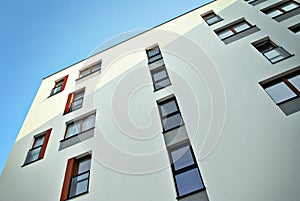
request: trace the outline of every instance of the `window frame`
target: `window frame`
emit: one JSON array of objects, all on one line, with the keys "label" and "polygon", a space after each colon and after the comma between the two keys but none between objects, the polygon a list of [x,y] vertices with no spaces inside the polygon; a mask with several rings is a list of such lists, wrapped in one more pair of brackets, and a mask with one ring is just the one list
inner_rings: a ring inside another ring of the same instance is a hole
[{"label": "window frame", "polygon": [[[288,102],[299,97],[300,97],[300,90],[297,89],[289,80],[289,79],[297,76],[300,75],[300,69],[297,70],[291,73],[283,75],[277,78],[265,83],[262,83],[261,85],[266,92],[275,103],[276,105],[280,105],[284,103]],[[296,96],[290,98],[280,102],[275,101],[272,96],[267,93],[266,89],[277,84],[281,83],[281,82],[285,84]]]},{"label": "window frame", "polygon": [[[66,123],[66,127],[64,137],[65,138],[61,141],[65,141],[76,136],[80,136],[79,135],[95,128],[96,120],[96,112],[92,112],[94,113],[87,114],[77,119],[70,121]],[[68,128],[71,124],[73,125],[78,122],[80,122],[80,131],[78,133],[74,134],[71,135],[67,137],[67,133],[69,128]],[[81,130],[83,129],[83,124],[84,120],[88,119],[89,117],[93,116],[94,116],[95,122],[94,126],[85,130]]]},{"label": "window frame", "polygon": [[[293,54],[289,53],[287,50],[282,47],[278,45],[274,42],[268,37],[262,39],[252,43],[252,44],[256,50],[260,52],[271,64],[274,64],[280,62],[293,56]],[[277,51],[275,50],[280,50],[281,54],[280,55],[284,57],[280,59],[275,61],[273,61],[271,60],[277,57],[271,58],[270,58],[265,54],[273,51]],[[258,49],[262,46],[266,44],[264,43],[268,43],[271,45],[268,47],[272,47],[271,49],[263,50],[262,51]]]},{"label": "window frame", "polygon": [[[175,185],[177,195],[177,199],[183,198],[202,191],[205,191],[206,189],[201,173],[199,169],[195,155],[193,151],[193,149],[189,141],[190,140],[185,140],[170,146],[167,150],[168,150],[169,159],[171,164],[171,167],[173,178]],[[196,169],[200,177],[203,187],[194,191],[181,195],[180,196],[178,187],[179,188],[177,183],[176,176],[192,170]],[[185,147],[188,147],[188,149],[191,154],[193,160],[193,164],[189,165],[188,165],[177,170],[175,168],[174,162],[175,164],[175,162],[172,155],[173,152]]]},{"label": "window frame", "polygon": [[[96,73],[101,71],[102,65],[102,61],[103,60],[99,61],[87,67],[80,70],[79,71],[79,76],[77,80],[79,80],[89,76]],[[89,73],[85,75],[81,76],[84,71],[87,71],[88,69]],[[96,67],[99,66],[100,66],[99,69],[98,69],[94,71],[92,70]]]},{"label": "window frame", "polygon": [[[159,101],[157,101],[161,122],[163,130],[163,133],[166,133],[173,130],[181,127],[185,125],[184,121],[183,120],[182,115],[180,111],[180,109],[175,96],[171,96]],[[181,120],[181,124],[178,125],[174,127],[167,129],[165,128],[164,124],[164,120],[174,116],[179,114]],[[177,108],[177,110],[169,114],[165,115],[163,115],[161,106],[167,103],[172,101],[174,101]]]},{"label": "window frame", "polygon": [[[243,19],[240,19],[240,20],[230,23],[230,24],[223,27],[219,29],[215,30],[215,32],[219,38],[223,41],[238,34],[243,32],[247,30],[253,28],[251,27],[255,27],[255,25],[250,24],[247,20]],[[244,23],[248,25],[249,27],[240,31],[236,31],[234,28],[236,26],[241,24]],[[226,30],[231,32],[233,34],[228,36],[227,36],[223,38],[221,38],[219,34],[225,31],[226,31]]]},{"label": "window frame", "polygon": [[[273,19],[275,19],[285,14],[293,11],[300,8],[300,4],[298,2],[291,0],[287,1],[283,1],[266,8],[262,9],[261,11],[265,14]],[[293,3],[297,5],[297,7],[287,11],[285,11],[282,7],[290,3]],[[280,11],[281,13],[277,15],[272,17],[267,14],[271,13],[275,11]],[[282,21],[281,19],[279,22]]]},{"label": "window frame", "polygon": [[299,36],[300,36],[300,23],[298,23],[294,25],[288,28],[288,29],[294,33],[295,34]]},{"label": "window frame", "polygon": [[[80,89],[74,92],[69,94],[67,100],[63,115],[70,113],[83,107],[84,93],[85,95],[85,88],[81,88],[83,89]],[[72,105],[75,101],[79,101],[74,99],[76,99],[76,96],[80,95],[81,93],[82,95],[83,96],[79,99],[82,99],[81,106],[74,109],[72,109]]]},{"label": "window frame", "polygon": [[[65,89],[66,83],[67,83],[68,75],[64,76],[64,77],[57,80],[55,82],[54,86],[51,91],[49,97],[53,96],[61,92]],[[57,92],[56,90],[59,86],[60,88]],[[62,83],[60,86],[59,83]]]},{"label": "window frame", "polygon": [[[51,132],[52,132],[52,128],[49,129],[39,134],[34,136],[34,140],[31,147],[27,153],[26,156],[24,163],[22,166],[22,167],[30,164],[40,160],[43,159],[46,151],[47,147]],[[33,150],[37,149],[40,148],[40,150],[38,154],[38,158],[34,160],[30,160],[29,158],[30,154]],[[44,138],[43,143],[40,145],[36,146],[37,139],[41,138],[42,137]]]},{"label": "window frame", "polygon": [[[206,23],[210,26],[215,24],[223,20],[223,18],[222,18],[213,11],[210,11],[206,13],[201,15],[201,16]],[[212,23],[207,22],[211,19],[213,18],[217,18],[217,21],[215,21]]]}]

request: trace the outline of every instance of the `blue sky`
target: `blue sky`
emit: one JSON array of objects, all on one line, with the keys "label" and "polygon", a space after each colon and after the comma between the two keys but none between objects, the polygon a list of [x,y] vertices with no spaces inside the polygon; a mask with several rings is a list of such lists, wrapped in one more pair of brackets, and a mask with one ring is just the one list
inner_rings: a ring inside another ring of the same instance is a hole
[{"label": "blue sky", "polygon": [[0,173],[1,173],[20,129],[36,93],[43,78],[55,72],[87,57],[98,45],[115,36],[129,31],[141,29],[148,29],[195,8],[209,1],[205,0],[165,0],[139,1],[135,0],[127,1],[71,0],[54,0],[50,1],[30,0],[0,0],[0,56],[2,76],[0,80],[1,84],[0,115]]}]

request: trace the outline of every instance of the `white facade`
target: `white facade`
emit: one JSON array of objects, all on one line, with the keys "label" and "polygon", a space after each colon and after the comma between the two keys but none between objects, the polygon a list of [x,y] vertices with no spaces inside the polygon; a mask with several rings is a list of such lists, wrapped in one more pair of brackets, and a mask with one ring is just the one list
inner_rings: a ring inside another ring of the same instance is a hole
[{"label": "white facade", "polygon": [[[251,201],[255,200],[278,201],[284,200],[291,201],[299,200],[300,170],[300,161],[298,156],[300,139],[299,127],[300,111],[287,115],[273,101],[263,88],[260,83],[283,73],[300,67],[300,36],[287,29],[299,22],[299,14],[279,22],[266,15],[262,10],[281,1],[264,1],[254,6],[242,0],[219,0],[198,8],[75,64],[44,79],[28,113],[0,179],[0,201],[46,201],[60,200],[68,159],[87,153],[92,153],[88,193],[71,199],[85,201],[97,200],[114,201],[120,200],[127,201],[175,201],[177,196],[163,133],[157,101],[171,95],[175,96],[185,124],[184,127],[191,143],[206,189],[209,201]],[[92,136],[61,149],[61,142],[64,138],[67,123],[93,112],[97,114]],[[161,51],[170,80],[171,85],[154,92],[145,49],[157,44]],[[242,18],[260,30],[226,44],[214,33]],[[289,57],[273,64],[256,49],[253,44],[266,37],[290,53]],[[34,141],[33,137],[51,128],[52,130],[44,156],[41,160],[23,166],[26,156]],[[85,89],[82,108],[63,115],[69,94],[83,88]],[[79,71],[101,61],[101,70],[79,80]],[[64,91],[49,97],[54,82],[68,75]],[[209,26],[200,16],[212,10],[223,20]],[[196,193],[178,200],[201,200]],[[175,131],[175,136],[182,131]]]}]

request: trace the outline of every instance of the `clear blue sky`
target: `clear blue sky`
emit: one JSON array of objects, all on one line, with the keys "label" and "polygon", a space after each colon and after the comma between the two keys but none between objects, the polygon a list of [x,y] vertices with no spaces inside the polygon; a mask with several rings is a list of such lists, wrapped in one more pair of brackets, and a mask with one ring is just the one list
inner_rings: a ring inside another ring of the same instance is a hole
[{"label": "clear blue sky", "polygon": [[135,0],[127,1],[73,0],[54,0],[50,1],[32,0],[0,0],[0,53],[1,69],[2,75],[0,80],[1,84],[0,115],[0,173],[1,173],[20,129],[36,93],[43,78],[88,56],[90,52],[100,44],[110,38],[125,32],[140,29],[149,29],[183,13],[210,1],[208,0],[165,0],[139,1]]}]

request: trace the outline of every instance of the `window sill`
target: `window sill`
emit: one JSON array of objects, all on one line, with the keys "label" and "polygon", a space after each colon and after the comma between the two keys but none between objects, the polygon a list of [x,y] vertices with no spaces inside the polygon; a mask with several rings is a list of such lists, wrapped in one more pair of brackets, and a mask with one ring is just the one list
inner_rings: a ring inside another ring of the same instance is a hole
[{"label": "window sill", "polygon": [[38,159],[37,159],[28,163],[24,163],[21,167],[25,167],[26,166],[36,162],[44,158],[40,158]]},{"label": "window sill", "polygon": [[205,186],[204,188],[194,191],[184,195],[176,197],[177,200],[179,200],[193,195],[200,192],[206,191],[206,190]]},{"label": "window sill", "polygon": [[74,145],[91,138],[94,136],[94,131],[95,127],[93,127],[89,129],[77,134],[64,139],[60,141],[59,151],[60,151]]},{"label": "window sill", "polygon": [[89,193],[89,191],[87,191],[82,193],[81,193],[72,197],[66,199],[65,201],[73,199],[78,197]]}]

